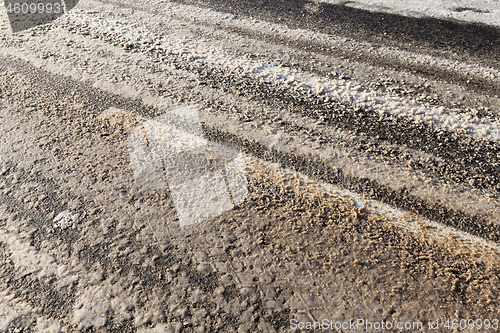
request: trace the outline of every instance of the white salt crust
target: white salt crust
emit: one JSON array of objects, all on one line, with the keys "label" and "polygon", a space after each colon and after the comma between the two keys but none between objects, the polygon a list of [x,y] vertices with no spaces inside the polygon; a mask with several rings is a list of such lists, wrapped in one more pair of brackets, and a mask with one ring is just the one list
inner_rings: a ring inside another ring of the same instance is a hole
[{"label": "white salt crust", "polygon": [[[86,329],[90,327],[100,328],[105,324],[108,311],[113,310],[115,314],[115,320],[119,322],[123,320],[134,318],[137,326],[141,326],[148,322],[159,321],[161,317],[156,318],[147,312],[138,311],[134,314],[130,313],[131,307],[136,305],[138,301],[137,295],[125,290],[119,283],[110,283],[109,280],[102,281],[102,275],[97,272],[87,272],[82,263],[74,261],[75,259],[55,261],[54,256],[44,252],[35,250],[29,243],[23,240],[24,236],[19,231],[18,225],[23,223],[12,219],[8,219],[14,224],[6,224],[10,231],[0,226],[0,242],[6,245],[9,253],[11,253],[10,259],[14,265],[19,278],[31,274],[41,280],[54,276],[58,281],[58,288],[77,283],[79,287],[76,297],[76,301],[71,323],[80,329]],[[0,290],[0,330],[5,329],[13,321],[22,316],[36,315],[36,311],[32,307],[21,300],[15,299],[8,289]],[[64,332],[68,330],[53,318],[38,317],[37,327],[41,330],[47,332]],[[2,205],[0,209],[0,218],[8,218],[5,212],[6,206]],[[54,248],[55,255],[62,257]]]},{"label": "white salt crust", "polygon": [[[40,279],[52,275],[61,278],[65,278],[66,266],[55,264],[53,256],[38,252],[22,239],[27,235],[19,231],[19,222],[12,219],[5,211],[8,206],[0,205],[0,220],[7,220],[7,225],[8,231],[4,228],[0,228],[0,243],[6,245],[8,251],[11,255],[9,259],[13,263],[19,279],[29,274],[33,274]],[[5,288],[0,285],[0,330],[4,330],[15,320],[21,317],[26,317],[37,316],[37,324],[35,328],[40,332],[47,332],[54,333],[65,332],[68,330],[57,320],[38,315],[39,309],[34,308],[21,299],[15,298],[14,293],[10,288]],[[12,224],[8,224],[9,220]]]},{"label": "white salt crust", "polygon": [[12,294],[7,290],[0,290],[0,330],[6,330],[11,323],[22,316],[29,315],[32,311],[32,307],[28,304],[22,301],[15,298],[14,294]]},{"label": "white salt crust", "polygon": [[60,322],[57,320],[53,318],[48,318],[41,316],[36,318],[36,325],[34,328],[37,332],[42,333],[61,333],[68,332],[68,329],[66,327],[62,327]]}]

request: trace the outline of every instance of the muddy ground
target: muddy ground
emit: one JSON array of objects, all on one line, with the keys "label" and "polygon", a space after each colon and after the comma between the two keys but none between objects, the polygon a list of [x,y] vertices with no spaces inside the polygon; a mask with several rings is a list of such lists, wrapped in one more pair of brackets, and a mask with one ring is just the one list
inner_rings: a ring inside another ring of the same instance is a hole
[{"label": "muddy ground", "polygon": [[[335,6],[313,11],[297,0],[279,23],[272,14],[282,3],[263,8],[259,20],[246,3],[223,8],[224,2],[143,3],[83,1],[73,12],[49,25],[12,35],[4,24],[0,45],[0,332],[288,332],[311,323],[328,321],[330,331],[381,331],[364,326],[341,325],[350,321],[382,323],[396,331],[437,331],[428,325],[438,320],[438,331],[453,331],[454,318],[460,331],[493,331],[499,325],[498,190],[498,65],[492,53],[498,46],[498,31],[487,26],[474,29],[490,44],[487,52],[472,43],[470,33],[434,46],[430,36],[416,35],[389,38],[397,32],[380,26],[357,37],[351,21],[328,16]],[[206,139],[230,144],[244,152],[248,197],[226,213],[190,226],[181,228],[170,189],[147,190],[137,186],[129,154],[129,137],[136,126],[181,106],[196,105]],[[419,22],[385,14],[384,18],[416,30]],[[464,25],[430,20],[428,24],[460,32]],[[375,14],[340,7],[345,15],[364,16],[377,23]],[[314,19],[319,15],[331,23],[321,26]],[[393,216],[379,207],[387,207],[398,213]],[[453,53],[467,44],[464,53]],[[421,42],[410,47],[408,40]]]}]

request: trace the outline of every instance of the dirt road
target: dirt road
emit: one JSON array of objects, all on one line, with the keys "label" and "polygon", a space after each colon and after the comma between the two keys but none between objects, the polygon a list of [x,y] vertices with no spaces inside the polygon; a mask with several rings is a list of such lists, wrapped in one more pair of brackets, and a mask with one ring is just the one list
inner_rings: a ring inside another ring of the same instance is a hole
[{"label": "dirt road", "polygon": [[[4,16],[0,43],[0,332],[287,332],[322,324],[316,331],[460,331],[495,331],[499,324],[499,187],[500,31],[493,27],[369,12],[340,5],[301,1],[255,2],[216,0],[212,1],[81,1],[72,11],[52,23],[12,35]],[[136,169],[131,161],[131,136],[137,128],[184,105],[195,108],[207,141],[229,145],[242,152],[247,191],[243,202],[213,218],[181,228],[174,188],[145,189],[138,186]]]}]

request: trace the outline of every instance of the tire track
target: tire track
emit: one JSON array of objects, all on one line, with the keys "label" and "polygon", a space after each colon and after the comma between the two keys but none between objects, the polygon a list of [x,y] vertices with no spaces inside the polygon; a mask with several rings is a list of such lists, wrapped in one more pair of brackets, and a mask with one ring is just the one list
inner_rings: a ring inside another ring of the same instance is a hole
[{"label": "tire track", "polygon": [[[368,128],[372,137],[380,136],[375,145],[371,143],[358,145],[357,149],[362,151],[373,150],[384,151],[387,146],[377,150],[377,145],[383,144],[384,135],[392,136],[387,143],[416,148],[429,146],[425,151],[438,158],[443,156],[448,163],[432,162],[430,174],[446,181],[448,177],[455,178],[454,181],[467,187],[488,188],[492,185],[480,180],[490,178],[488,182],[496,184],[497,171],[494,167],[498,149],[494,143],[474,140],[466,136],[452,135],[450,141],[448,134],[435,131],[431,128],[409,122],[406,127],[400,125],[406,121],[387,116],[381,127],[380,117],[366,112],[356,112],[348,105],[339,105],[335,103],[325,103],[310,96],[306,93],[290,93],[280,86],[257,83],[250,78],[236,78],[221,71],[206,69],[186,64],[181,57],[173,55],[163,57],[166,62],[187,73],[195,73],[199,82],[207,83],[217,89],[242,95],[273,107],[288,109],[290,113],[300,112],[313,118],[326,120],[325,115],[333,113],[340,120],[330,117],[330,124],[345,130],[361,131]],[[497,240],[496,225],[482,224],[490,218],[478,216],[474,217],[460,211],[452,213],[453,209],[436,203],[430,204],[411,194],[405,189],[395,191],[381,184],[357,177],[348,177],[347,181],[342,181],[343,185],[348,185],[354,189],[361,189],[369,193],[374,193],[374,197],[385,202],[398,202],[401,207],[459,228],[491,240]],[[428,163],[418,162],[411,167],[429,170]],[[468,154],[453,148],[461,146],[470,147]],[[407,132],[403,135],[401,128],[413,128],[413,138]],[[447,138],[453,145],[443,147],[442,140]],[[130,107],[137,109],[137,105],[129,106],[118,102],[117,107]],[[115,100],[116,97],[98,97],[98,100]],[[102,105],[101,112],[113,104]],[[387,155],[395,154],[392,147]],[[477,151],[485,151],[485,155],[479,155]],[[458,166],[451,161],[459,160]],[[94,95],[90,91],[84,95]],[[146,115],[152,111],[142,111]],[[177,97],[182,98],[181,92]],[[448,219],[449,214],[454,217]],[[421,135],[426,132],[428,136]],[[44,81],[48,83],[52,79]],[[225,82],[224,86],[219,82]],[[36,79],[41,82],[42,78]],[[414,138],[416,142],[411,142]]]},{"label": "tire track", "polygon": [[[290,318],[306,319],[362,317],[377,320],[380,316],[400,321],[410,316],[422,321],[453,316],[457,310],[469,317],[495,316],[498,305],[498,260],[494,252],[466,245],[452,238],[433,243],[432,232],[422,227],[416,235],[399,228],[376,213],[369,213],[349,202],[312,191],[308,183],[301,184],[296,173],[265,164],[262,159],[311,176],[317,182],[324,181],[497,243],[500,233],[497,222],[498,143],[477,138],[358,107],[348,102],[328,101],[309,84],[302,89],[288,89],[277,79],[266,80],[252,72],[231,71],[227,62],[209,63],[222,53],[233,60],[248,57],[273,44],[256,40],[257,34],[240,33],[252,46],[251,51],[237,45],[235,31],[203,23],[190,23],[167,36],[165,30],[182,23],[182,16],[169,20],[160,15],[150,18],[153,6],[145,2],[144,11],[128,12],[127,8],[98,7],[101,11],[86,14],[90,24],[68,21],[33,30],[33,35],[2,39],[0,94],[3,104],[13,106],[2,112],[0,199],[11,215],[0,218],[1,235],[17,234],[10,241],[0,240],[0,287],[18,293],[12,304],[45,305],[40,312],[30,310],[10,321],[6,330],[44,331],[54,320],[74,331],[133,332],[143,329],[192,332],[287,331]],[[198,103],[206,137],[212,141],[233,142],[255,159],[249,171],[250,195],[243,205],[216,218],[185,229],[179,228],[169,193],[135,189],[127,155],[126,137],[137,122],[157,116],[173,105]],[[132,33],[103,32],[101,28],[127,12],[129,16],[121,26],[148,17],[150,22],[136,27],[145,34],[137,41]],[[84,218],[65,229],[53,225],[53,217],[64,210],[83,213]],[[270,64],[287,48],[282,39],[273,49],[254,57]],[[450,185],[450,200],[436,201],[439,195],[426,190]],[[108,108],[122,109],[124,119],[103,119]],[[313,77],[330,69],[320,64],[318,70],[295,66]],[[199,38],[199,55],[191,53],[187,41]],[[416,174],[436,182],[429,185],[412,179]],[[184,51],[177,53],[176,37],[183,36]],[[405,186],[396,186],[390,179],[391,170]],[[376,174],[362,176],[357,165]],[[54,258],[44,273],[41,264],[49,262],[48,255]],[[415,77],[404,81],[411,88]],[[314,46],[306,50],[320,56]],[[331,63],[340,63],[328,53]],[[305,50],[306,43],[293,46]],[[264,7],[263,16],[273,12]],[[415,161],[408,168],[405,159]],[[170,41],[172,48],[160,47]],[[293,1],[292,7],[305,4]]]}]

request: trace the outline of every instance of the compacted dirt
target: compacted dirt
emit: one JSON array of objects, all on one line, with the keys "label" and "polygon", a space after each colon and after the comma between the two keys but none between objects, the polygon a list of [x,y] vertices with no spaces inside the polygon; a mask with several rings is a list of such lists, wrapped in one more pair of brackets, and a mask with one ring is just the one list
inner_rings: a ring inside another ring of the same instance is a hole
[{"label": "compacted dirt", "polygon": [[[283,3],[263,4],[261,19],[246,2],[114,2],[82,1],[71,12],[50,24],[12,35],[5,20],[0,40],[0,332],[153,332],[426,331],[495,331],[499,324],[499,277],[498,126],[498,64],[496,58],[472,45],[468,34],[433,45],[431,36],[396,36],[392,29],[357,32],[351,21],[328,16],[335,6],[295,1],[279,21],[274,13]],[[196,108],[206,140],[237,148],[243,155],[248,193],[245,200],[221,215],[181,228],[170,189],[142,189],[135,179],[128,141],[135,128],[180,106]],[[498,30],[478,26],[476,32],[490,44],[489,51],[498,49]],[[345,15],[364,15],[367,24],[380,16],[340,6]],[[421,21],[384,14],[385,20],[401,21],[408,30]],[[450,22],[441,28],[462,31],[460,23]],[[324,18],[323,26],[312,18]],[[428,20],[434,26],[443,21]]]}]

